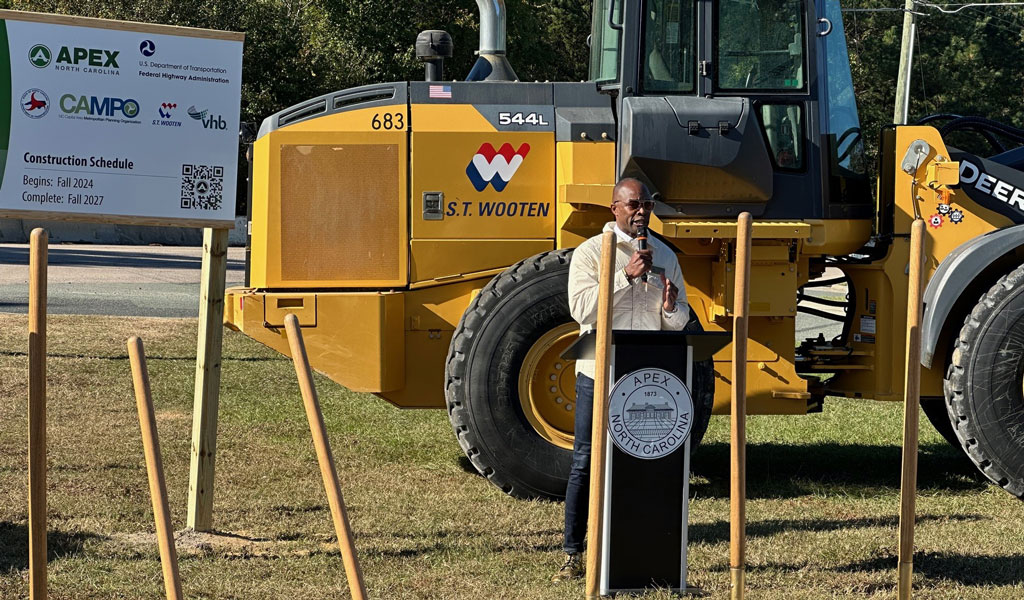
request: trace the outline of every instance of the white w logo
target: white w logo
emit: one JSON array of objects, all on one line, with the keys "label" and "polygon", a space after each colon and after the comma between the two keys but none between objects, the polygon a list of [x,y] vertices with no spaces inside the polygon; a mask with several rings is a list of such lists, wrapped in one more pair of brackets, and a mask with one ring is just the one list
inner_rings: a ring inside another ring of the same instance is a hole
[{"label": "white w logo", "polygon": [[489,162],[482,154],[476,154],[473,158],[473,164],[479,173],[481,178],[486,181],[491,181],[496,173],[499,175],[503,181],[508,182],[514,175],[523,161],[523,156],[518,154],[514,155],[510,161],[500,154],[496,154]]}]

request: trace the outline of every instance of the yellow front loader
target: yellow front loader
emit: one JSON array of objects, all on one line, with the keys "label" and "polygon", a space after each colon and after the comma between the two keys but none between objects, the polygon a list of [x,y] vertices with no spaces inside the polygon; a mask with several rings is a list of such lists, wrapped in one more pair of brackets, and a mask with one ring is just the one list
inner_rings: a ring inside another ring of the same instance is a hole
[{"label": "yellow front loader", "polygon": [[[639,176],[657,196],[651,229],[678,252],[696,328],[723,330],[730,328],[736,215],[745,210],[755,215],[750,314],[748,405],[751,413],[797,415],[822,410],[825,397],[902,399],[909,227],[916,214],[930,222],[921,401],[934,424],[994,481],[1018,496],[1024,495],[1024,256],[1024,177],[1013,152],[981,158],[948,147],[935,126],[895,127],[884,130],[875,199],[868,181],[838,1],[707,2],[680,0],[595,0],[591,79],[585,82],[528,83],[517,81],[504,49],[504,6],[502,0],[478,0],[482,13],[480,56],[467,81],[443,81],[440,74],[451,40],[439,31],[423,32],[416,49],[427,64],[428,80],[379,84],[327,94],[279,112],[264,121],[253,146],[250,261],[247,287],[228,290],[226,324],[287,355],[284,316],[295,313],[303,329],[312,367],[354,391],[371,392],[402,408],[447,408],[457,440],[478,470],[511,495],[559,497],[564,491],[572,448],[575,365],[559,357],[579,332],[568,311],[566,285],[571,250],[610,220],[610,190],[619,176]],[[717,413],[728,413],[730,361],[728,348],[698,367],[692,392],[696,401]],[[821,334],[797,336],[797,312],[822,320]],[[997,127],[985,120],[941,122],[943,131]],[[699,442],[711,410],[692,433]],[[832,296],[813,293],[820,283],[831,286]]]}]

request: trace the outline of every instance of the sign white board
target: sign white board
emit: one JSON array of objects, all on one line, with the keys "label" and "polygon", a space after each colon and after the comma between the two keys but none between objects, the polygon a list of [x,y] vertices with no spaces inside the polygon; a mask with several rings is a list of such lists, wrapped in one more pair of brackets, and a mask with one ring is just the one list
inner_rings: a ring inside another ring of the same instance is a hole
[{"label": "sign white board", "polygon": [[238,141],[243,35],[236,33],[0,10],[0,155],[3,159],[0,186],[0,216],[230,228],[234,220],[239,145]]}]

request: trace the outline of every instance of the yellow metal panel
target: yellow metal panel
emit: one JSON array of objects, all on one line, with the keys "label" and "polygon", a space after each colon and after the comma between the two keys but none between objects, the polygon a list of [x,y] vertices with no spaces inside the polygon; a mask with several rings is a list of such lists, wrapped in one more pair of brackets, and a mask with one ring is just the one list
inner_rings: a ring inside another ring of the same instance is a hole
[{"label": "yellow metal panel", "polygon": [[863,246],[869,239],[872,232],[872,219],[830,219],[828,220],[805,220],[812,228],[810,236],[802,241],[801,252],[806,255],[844,255],[854,252]]},{"label": "yellow metal panel", "polygon": [[[754,316],[794,316],[796,312],[796,294],[799,284],[796,264],[785,262],[752,261],[752,262],[750,273],[750,292],[749,315]],[[713,272],[714,291],[711,318],[729,317],[732,313],[735,281],[734,262],[715,262]],[[759,247],[754,245],[751,252],[754,257],[758,257]]]},{"label": "yellow metal panel", "polygon": [[267,265],[269,254],[269,237],[270,173],[275,168],[279,157],[270,151],[270,136],[263,136],[254,142],[253,155],[252,196],[251,202],[252,206],[250,256],[250,285],[259,288],[267,287],[268,276]]},{"label": "yellow metal panel", "polygon": [[[670,218],[664,218],[663,235],[668,238],[705,238],[736,239],[736,220],[704,221],[677,220]],[[809,223],[797,221],[759,221],[755,219],[753,223],[753,239],[801,239],[810,237],[812,228]]]},{"label": "yellow metal panel", "polygon": [[[554,134],[550,132],[494,132],[490,125],[478,131],[422,132],[417,114],[420,106],[415,104],[413,111],[415,125],[412,136],[413,160],[411,208],[412,239],[436,239],[553,238],[555,229],[554,192]],[[508,179],[501,191],[489,182],[480,190],[476,189],[468,171],[479,173],[479,168],[473,162],[478,154],[483,156],[502,149],[507,143],[516,154],[510,159],[512,166],[505,168],[506,157],[500,154],[492,157],[488,163],[486,158],[478,159],[492,165],[502,164],[503,173],[492,176]],[[443,193],[443,214],[440,220],[424,219],[424,192]]]},{"label": "yellow metal panel", "polygon": [[[558,160],[558,186],[614,186],[615,182],[614,165],[615,144],[608,142],[557,142]],[[610,192],[604,203],[610,204]]]},{"label": "yellow metal panel", "polygon": [[250,282],[254,287],[268,288],[401,286],[407,283],[408,253],[406,177],[407,165],[407,144],[405,131],[321,132],[290,126],[261,137],[254,149],[253,238],[253,268]]},{"label": "yellow metal panel", "polygon": [[400,164],[406,161],[397,144],[282,144],[281,149],[281,213],[286,216],[280,224],[281,247],[280,266],[282,284],[315,281],[322,285],[341,285],[353,281],[402,282],[400,265],[404,250],[398,243],[406,238],[399,230],[401,208],[398,200],[405,195],[399,187]]},{"label": "yellow metal panel", "polygon": [[444,408],[446,404],[444,390],[444,366],[453,331],[432,332],[428,331],[408,331],[405,336],[406,370],[404,386],[400,389],[377,394],[382,398],[395,405],[404,408]]},{"label": "yellow metal panel", "polygon": [[[412,104],[413,132],[437,132],[441,133],[474,132],[495,132],[496,128],[471,105],[443,104]],[[446,151],[443,147],[434,151]]]},{"label": "yellow metal panel", "polygon": [[614,163],[615,144],[591,142],[558,142],[556,178],[558,201],[556,206],[557,216],[557,248],[574,247],[589,237],[597,234],[605,222],[611,220],[612,216],[608,208],[611,202],[612,191],[615,182]]},{"label": "yellow metal panel", "polygon": [[[749,324],[747,375],[747,406],[749,414],[806,414],[809,396],[806,381],[795,372],[793,335],[794,317],[751,317]],[[731,344],[714,355],[716,378],[714,414],[729,414],[731,397]],[[712,325],[705,327],[709,330],[723,330]]]},{"label": "yellow metal panel", "polygon": [[[404,103],[388,106],[381,106],[341,112],[301,121],[286,126],[281,129],[291,132],[363,132],[375,134],[390,131],[403,131],[408,129],[407,107]],[[390,128],[384,129],[385,118],[390,115]],[[374,119],[378,122],[378,128],[374,128]]]},{"label": "yellow metal panel", "polygon": [[[404,299],[402,293],[316,293],[316,326],[302,328],[311,367],[351,390],[365,392],[382,392],[401,388],[405,378],[404,319]],[[289,345],[283,327],[265,325],[264,315],[275,310],[277,298],[294,299],[295,294],[273,294],[253,293],[235,288],[228,292],[227,301],[233,307],[224,314],[231,319],[230,323],[254,339],[290,357]]]},{"label": "yellow metal panel", "polygon": [[456,327],[475,294],[488,283],[489,279],[476,279],[446,285],[416,290],[405,293],[405,311],[408,321],[406,326],[407,330],[426,331],[430,330],[443,331],[453,331]]},{"label": "yellow metal panel", "polygon": [[264,320],[266,326],[275,327],[283,327],[286,315],[293,314],[298,318],[300,326],[307,327],[316,327],[316,294],[275,294],[267,299],[264,305]]},{"label": "yellow metal panel", "polygon": [[553,249],[553,243],[550,239],[534,240],[521,240],[492,239],[488,240],[412,240],[411,245],[411,281],[415,282],[470,274],[500,268],[505,268],[527,257]]}]

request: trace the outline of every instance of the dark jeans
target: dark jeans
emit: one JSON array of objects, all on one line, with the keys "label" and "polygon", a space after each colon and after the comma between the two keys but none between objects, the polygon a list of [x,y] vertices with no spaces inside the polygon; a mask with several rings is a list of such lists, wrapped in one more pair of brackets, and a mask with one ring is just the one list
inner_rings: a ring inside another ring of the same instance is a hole
[{"label": "dark jeans", "polygon": [[578,375],[576,383],[575,431],[573,455],[571,469],[567,484],[565,504],[565,528],[563,549],[567,553],[579,553],[583,551],[587,526],[589,493],[590,463],[594,380],[584,375]]}]

